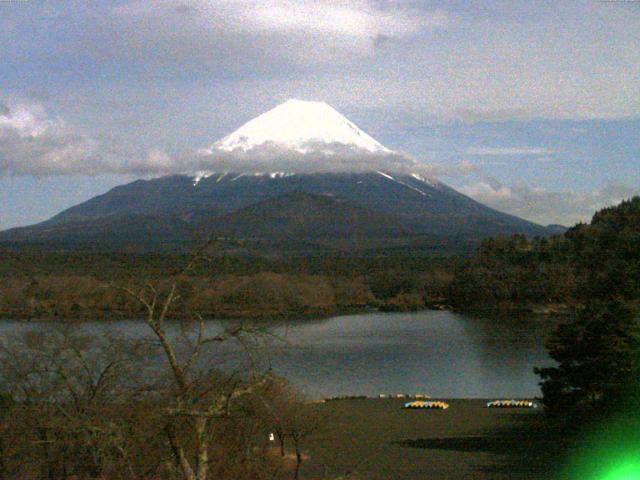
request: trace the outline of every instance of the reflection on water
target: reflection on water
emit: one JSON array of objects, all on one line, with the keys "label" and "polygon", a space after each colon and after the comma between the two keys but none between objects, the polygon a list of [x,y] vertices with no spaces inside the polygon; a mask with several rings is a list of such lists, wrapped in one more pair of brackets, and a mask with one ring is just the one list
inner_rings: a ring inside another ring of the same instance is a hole
[{"label": "reflection on water", "polygon": [[[533,373],[533,366],[549,365],[550,360],[544,349],[544,339],[549,330],[549,321],[472,318],[449,312],[426,311],[415,313],[372,313],[337,317],[321,321],[303,322],[271,329],[281,340],[268,342],[259,358],[267,358],[274,371],[286,377],[311,397],[389,393],[423,393],[436,397],[530,397],[539,395],[538,380]],[[78,327],[97,333],[108,331],[117,332],[128,337],[145,337],[149,333],[144,322],[131,321],[85,323]],[[4,321],[0,325],[0,334],[17,333],[28,330],[54,328],[53,324]],[[229,345],[208,356],[207,361],[216,363],[238,357],[237,348]],[[208,322],[208,330],[220,331],[220,322]]]},{"label": "reflection on water", "polygon": [[323,322],[296,326],[288,331],[289,345],[275,355],[273,361],[274,369],[284,374],[312,396],[357,394],[376,395],[380,393],[422,393],[442,397],[527,397],[539,394],[538,381],[532,370],[534,366],[548,365],[550,361],[543,346],[548,326],[538,321],[521,321],[505,324],[504,320],[475,319],[447,312],[429,312],[410,314],[371,314],[340,317]]}]

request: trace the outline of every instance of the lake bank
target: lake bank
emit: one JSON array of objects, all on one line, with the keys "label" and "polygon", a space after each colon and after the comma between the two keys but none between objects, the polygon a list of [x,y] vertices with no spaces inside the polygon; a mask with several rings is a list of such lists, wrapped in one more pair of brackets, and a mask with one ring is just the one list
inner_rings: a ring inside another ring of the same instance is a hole
[{"label": "lake bank", "polygon": [[[458,314],[499,319],[518,318],[561,318],[570,315],[575,309],[576,305],[558,304],[504,304],[489,308],[453,306],[445,301],[429,301],[407,300],[403,295],[401,301],[395,297],[387,301],[378,301],[362,305],[310,307],[277,311],[260,309],[256,310],[241,310],[227,309],[198,311],[198,315],[208,321],[244,320],[255,322],[276,323],[287,321],[304,321],[323,320],[339,316],[373,313],[417,313],[435,311],[445,311]],[[136,312],[126,309],[121,310],[113,309],[87,310],[80,312],[76,310],[62,312],[54,310],[50,311],[34,310],[30,308],[22,309],[0,310],[0,320],[73,323],[80,322],[89,322],[97,320],[106,322],[127,320],[145,312]],[[190,320],[194,318],[193,312],[177,311],[171,315],[172,320],[179,321]]]},{"label": "lake bank", "polygon": [[555,303],[536,303],[524,302],[520,303],[514,302],[504,302],[488,307],[480,307],[473,305],[466,306],[462,305],[458,305],[455,307],[450,306],[446,309],[459,313],[480,316],[490,316],[498,319],[508,317],[516,316],[525,317],[529,316],[542,317],[565,317],[571,314],[578,306],[577,304]]}]

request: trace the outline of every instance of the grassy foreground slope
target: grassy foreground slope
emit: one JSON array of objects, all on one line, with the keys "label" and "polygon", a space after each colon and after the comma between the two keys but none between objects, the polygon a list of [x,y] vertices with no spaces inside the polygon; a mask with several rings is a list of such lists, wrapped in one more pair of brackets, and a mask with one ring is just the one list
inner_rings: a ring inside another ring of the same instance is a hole
[{"label": "grassy foreground slope", "polygon": [[333,400],[317,406],[323,420],[320,430],[311,438],[307,449],[309,457],[303,465],[302,478],[316,479],[339,478],[376,480],[421,478],[442,480],[475,479],[544,479],[555,478],[560,448],[558,436],[544,420],[540,409],[487,409],[483,400],[451,400],[448,410],[405,410],[401,408],[404,400],[394,399]]}]

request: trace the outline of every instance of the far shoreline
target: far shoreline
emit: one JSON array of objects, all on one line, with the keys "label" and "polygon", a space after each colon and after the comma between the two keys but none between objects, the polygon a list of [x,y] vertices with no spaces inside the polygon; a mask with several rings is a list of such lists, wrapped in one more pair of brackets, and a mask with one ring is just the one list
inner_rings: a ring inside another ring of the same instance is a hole
[{"label": "far shoreline", "polygon": [[[414,313],[443,311],[473,317],[485,317],[502,319],[508,318],[564,317],[570,315],[572,308],[568,305],[505,305],[495,308],[462,308],[449,305],[437,305],[430,307],[414,309],[390,308],[384,305],[378,306],[343,308],[330,311],[309,311],[305,312],[289,311],[278,313],[259,314],[247,311],[223,315],[202,314],[205,321],[240,321],[244,320],[260,323],[271,323],[295,321],[311,321],[324,320],[335,317],[373,313]],[[134,320],[132,315],[121,313],[106,315],[104,311],[97,312],[95,316],[88,313],[78,317],[63,315],[32,316],[25,313],[5,312],[0,312],[0,321],[6,320],[29,323],[33,322],[52,323],[58,322],[62,323],[107,322],[127,321]],[[170,317],[175,321],[186,321],[193,320],[193,315],[187,314],[175,314]],[[139,320],[144,321],[141,315]]]}]

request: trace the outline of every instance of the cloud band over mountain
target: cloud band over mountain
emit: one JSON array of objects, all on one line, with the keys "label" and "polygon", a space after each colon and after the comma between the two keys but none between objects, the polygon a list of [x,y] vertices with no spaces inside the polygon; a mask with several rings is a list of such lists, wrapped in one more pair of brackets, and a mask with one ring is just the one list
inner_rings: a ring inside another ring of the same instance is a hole
[{"label": "cloud band over mountain", "polygon": [[174,156],[158,149],[152,149],[147,155],[137,158],[125,158],[115,154],[104,145],[69,125],[63,119],[51,117],[39,104],[0,104],[0,174],[44,176],[51,175],[97,175],[107,173],[148,175],[193,174],[204,171],[248,173],[282,171],[296,173],[331,172],[356,172],[380,170],[406,173],[410,172],[429,173],[433,168],[428,165],[421,165],[408,155],[384,150],[374,152],[339,143],[307,142],[303,152],[268,142],[248,150],[236,149],[229,151],[213,147],[206,149],[186,151]]}]

